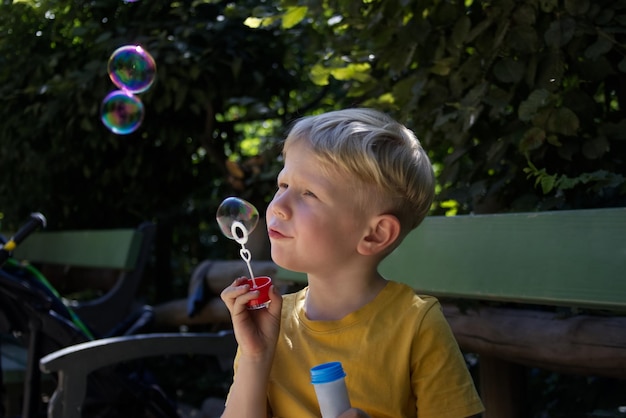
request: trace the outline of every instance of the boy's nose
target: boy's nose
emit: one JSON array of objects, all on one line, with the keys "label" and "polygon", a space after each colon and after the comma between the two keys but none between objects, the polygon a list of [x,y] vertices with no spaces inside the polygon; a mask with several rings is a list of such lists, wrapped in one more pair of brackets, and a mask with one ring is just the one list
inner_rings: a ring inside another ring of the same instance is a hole
[{"label": "boy's nose", "polygon": [[279,218],[284,219],[288,218],[289,213],[286,200],[287,200],[286,196],[287,192],[284,192],[279,195],[274,196],[274,197],[268,206],[268,214],[272,215]]}]

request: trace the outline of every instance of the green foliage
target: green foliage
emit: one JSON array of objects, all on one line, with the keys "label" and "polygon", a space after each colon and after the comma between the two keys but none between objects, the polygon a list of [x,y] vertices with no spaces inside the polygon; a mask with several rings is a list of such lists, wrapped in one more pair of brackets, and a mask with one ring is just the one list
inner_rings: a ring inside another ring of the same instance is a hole
[{"label": "green foliage", "polygon": [[[311,71],[311,79],[321,86],[333,79],[348,83],[348,93],[354,104],[378,107],[393,113],[416,131],[435,161],[444,165],[439,175],[439,202],[457,201],[460,211],[493,212],[622,205],[626,203],[624,119],[626,55],[626,1],[552,0],[501,0],[485,2],[467,0],[394,0],[358,2],[346,0],[307,1],[307,16],[299,22],[300,30],[314,32],[326,40]],[[283,10],[293,6],[292,1],[282,0]],[[525,176],[525,171],[538,178],[537,184]],[[277,22],[265,14],[265,22]]]},{"label": "green foliage", "polygon": [[613,188],[618,187],[623,184],[625,180],[622,175],[609,172],[605,170],[600,170],[590,173],[584,173],[575,178],[570,178],[564,175],[547,174],[546,168],[539,170],[529,161],[529,167],[524,169],[524,172],[529,173],[528,178],[535,177],[535,186],[540,186],[544,194],[548,194],[555,190],[561,191],[572,189],[582,184],[590,184],[589,188],[597,193],[601,193],[604,188]]},{"label": "green foliage", "polygon": [[[321,96],[301,85],[309,83],[299,70],[298,41],[289,34],[270,29],[251,29],[243,23],[256,2],[198,1],[142,1],[127,3],[120,0],[77,1],[71,0],[9,0],[0,4],[0,211],[2,230],[13,230],[34,210],[46,214],[49,230],[62,229],[132,227],[147,219],[159,224],[155,254],[156,301],[185,295],[190,272],[200,259],[235,256],[236,247],[218,233],[214,214],[223,197],[237,194],[255,203],[261,211],[275,188],[275,174],[279,166],[275,144],[282,139],[284,126],[301,108],[314,107]],[[100,103],[115,87],[107,75],[107,61],[115,48],[136,43],[149,52],[157,63],[157,81],[148,91],[139,95],[147,112],[139,131],[121,137],[108,131],[99,120]]]},{"label": "green foliage", "polygon": [[[360,3],[346,0],[253,2],[200,1],[123,3],[117,0],[86,2],[24,0],[0,4],[0,166],[4,167],[0,190],[1,209],[7,219],[21,219],[33,209],[47,213],[54,228],[126,225],[148,218],[175,218],[193,213],[210,213],[221,196],[237,193],[264,206],[273,186],[270,180],[277,166],[275,145],[293,116],[352,105],[369,105],[389,111],[415,129],[438,166],[439,187],[437,213],[445,213],[452,203],[458,213],[623,205],[626,192],[624,94],[626,1],[565,1],[377,0]],[[128,43],[142,44],[158,61],[157,83],[141,97],[148,113],[140,131],[127,136],[114,136],[98,122],[99,102],[113,87],[104,70],[113,49]]]},{"label": "green foliage", "polygon": [[[52,228],[107,227],[135,224],[144,219],[160,219],[184,216],[191,206],[203,212],[202,217],[211,218],[216,198],[234,192],[227,181],[225,161],[240,159],[244,131],[237,126],[245,121],[283,120],[295,102],[288,93],[299,84],[298,78],[284,69],[283,61],[290,48],[285,39],[271,31],[253,31],[242,24],[249,11],[245,4],[207,1],[125,3],[117,0],[85,2],[43,0],[5,3],[0,6],[0,163],[4,169],[0,189],[1,212],[18,222],[29,212],[39,209],[48,216]],[[116,48],[126,44],[141,44],[157,61],[157,81],[149,91],[140,95],[147,111],[141,128],[130,136],[115,136],[99,122],[99,105],[107,93],[115,89],[106,72],[107,60]],[[261,151],[267,150],[276,139],[276,131],[266,132]]]}]

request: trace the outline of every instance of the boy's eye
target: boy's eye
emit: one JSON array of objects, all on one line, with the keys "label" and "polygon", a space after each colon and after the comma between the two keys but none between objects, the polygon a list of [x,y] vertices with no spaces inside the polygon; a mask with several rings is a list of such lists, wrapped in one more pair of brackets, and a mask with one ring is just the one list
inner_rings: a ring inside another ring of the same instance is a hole
[{"label": "boy's eye", "polygon": [[[316,194],[311,191],[307,189],[306,189],[302,191],[302,195],[305,196],[317,198]],[[282,182],[278,182],[277,185],[277,187],[278,191],[287,189],[290,186],[286,183]]]}]

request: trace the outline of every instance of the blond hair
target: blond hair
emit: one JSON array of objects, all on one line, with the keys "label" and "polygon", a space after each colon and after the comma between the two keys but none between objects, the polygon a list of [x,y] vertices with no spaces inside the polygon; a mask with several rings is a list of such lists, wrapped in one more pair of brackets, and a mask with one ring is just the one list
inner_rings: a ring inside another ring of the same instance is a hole
[{"label": "blond hair", "polygon": [[[402,237],[420,224],[429,211],[434,195],[434,174],[429,158],[413,132],[387,115],[373,109],[351,108],[302,118],[296,121],[290,130],[283,147],[286,153],[292,143],[303,140],[307,142],[320,160],[326,167],[350,174],[366,185],[372,185],[379,193],[378,199],[388,212],[398,217],[402,226]],[[361,204],[370,204],[372,196],[367,195]]]}]

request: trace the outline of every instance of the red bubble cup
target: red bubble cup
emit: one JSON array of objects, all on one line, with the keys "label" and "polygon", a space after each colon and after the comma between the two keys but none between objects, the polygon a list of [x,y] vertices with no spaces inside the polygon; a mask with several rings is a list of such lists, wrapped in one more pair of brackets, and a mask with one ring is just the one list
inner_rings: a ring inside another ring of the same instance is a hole
[{"label": "red bubble cup", "polygon": [[250,279],[247,279],[247,283],[248,283],[250,287],[250,291],[258,291],[259,295],[257,298],[252,300],[247,303],[247,309],[252,310],[260,309],[268,307],[271,301],[269,296],[269,292],[272,284],[271,278],[266,276],[262,276],[257,278],[256,276],[254,280]]}]

